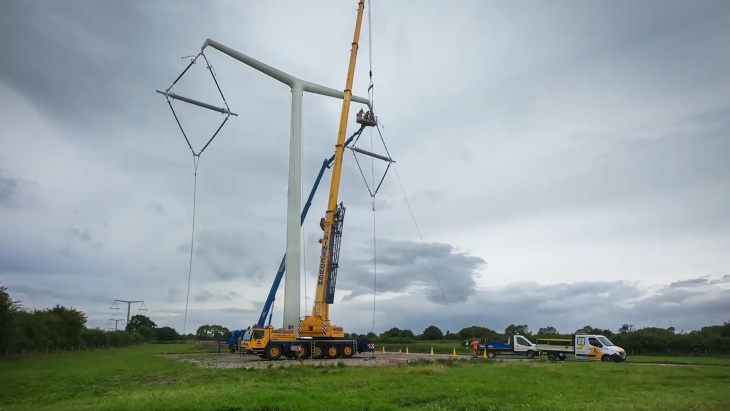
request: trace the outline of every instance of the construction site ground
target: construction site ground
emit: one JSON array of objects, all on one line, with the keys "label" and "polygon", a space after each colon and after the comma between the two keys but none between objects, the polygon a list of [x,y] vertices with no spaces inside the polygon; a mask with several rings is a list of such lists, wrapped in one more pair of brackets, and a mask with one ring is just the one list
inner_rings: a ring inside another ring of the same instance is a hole
[{"label": "construction site ground", "polygon": [[[271,360],[263,359],[255,355],[246,355],[242,356],[238,353],[231,353],[227,351],[218,353],[167,354],[160,356],[189,363],[208,368],[258,368],[304,366],[336,366],[340,363],[346,366],[385,366],[401,364],[420,360],[433,361],[468,360],[474,358],[469,355],[459,355],[455,356],[448,354],[404,353],[383,352],[365,353],[357,354],[351,358],[323,359],[305,359],[299,360],[282,358],[278,360]],[[529,361],[524,359],[511,358],[509,359],[496,359],[492,361]]]}]

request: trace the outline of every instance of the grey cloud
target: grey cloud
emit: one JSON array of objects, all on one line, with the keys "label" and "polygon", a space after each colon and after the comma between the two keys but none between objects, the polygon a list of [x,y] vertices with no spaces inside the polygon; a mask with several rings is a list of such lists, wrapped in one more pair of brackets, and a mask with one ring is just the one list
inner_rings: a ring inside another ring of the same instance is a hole
[{"label": "grey cloud", "polygon": [[[193,249],[194,257],[194,263],[202,261],[215,279],[225,281],[239,279],[250,280],[257,284],[263,280],[266,276],[256,258],[260,249],[266,246],[265,236],[259,235],[246,236],[238,230],[220,230],[216,231],[204,229],[197,232]],[[190,254],[190,244],[181,244],[176,250],[181,253]]]},{"label": "grey cloud", "polygon": [[[437,304],[441,304],[464,301],[475,292],[476,286],[475,278],[486,263],[483,259],[457,250],[449,244],[437,243],[425,243],[425,250],[422,244],[409,241],[381,240],[378,245],[377,266],[378,264],[377,292],[404,292],[412,286],[418,286],[422,288],[428,300]],[[352,293],[345,297],[345,301],[372,292],[373,280],[373,258],[354,258],[348,253],[346,258],[340,261],[340,271],[346,271],[347,275],[338,279],[338,288],[351,289]],[[358,254],[367,253],[368,249],[357,250]],[[434,269],[438,278],[439,286],[433,273]]]},{"label": "grey cloud", "polygon": [[195,301],[201,302],[208,301],[232,301],[241,297],[241,295],[234,291],[230,291],[226,293],[214,293],[208,290],[204,290],[195,296]]},{"label": "grey cloud", "polygon": [[706,277],[702,277],[698,278],[678,281],[670,283],[668,287],[671,288],[684,288],[707,284],[711,281]]},{"label": "grey cloud", "polygon": [[8,176],[0,166],[0,207],[10,210],[27,209],[33,206],[35,202],[34,192],[38,187],[36,183]]},{"label": "grey cloud", "polygon": [[147,205],[150,209],[161,215],[164,214],[165,214],[165,209],[162,205],[155,203],[151,203]]},{"label": "grey cloud", "polygon": [[[515,283],[505,286],[479,290],[466,301],[452,306],[453,316],[441,307],[423,304],[421,295],[402,296],[395,299],[377,299],[376,329],[381,332],[391,327],[409,328],[418,333],[430,325],[436,325],[443,329],[453,332],[472,325],[479,325],[502,331],[508,324],[527,324],[533,330],[546,326],[554,326],[563,332],[572,332],[585,325],[610,329],[615,332],[624,323],[631,323],[638,327],[658,326],[668,327],[670,322],[678,329],[690,330],[712,324],[722,324],[730,310],[730,289],[714,286],[707,287],[701,299],[698,293],[678,294],[667,285],[659,288],[668,292],[653,294],[638,285],[619,281],[615,282],[585,282],[577,285],[565,284],[541,285],[537,283]],[[370,330],[370,319],[350,315],[350,332],[365,332]],[[372,302],[349,302],[347,307],[342,305],[336,309],[349,312],[372,312]]]}]

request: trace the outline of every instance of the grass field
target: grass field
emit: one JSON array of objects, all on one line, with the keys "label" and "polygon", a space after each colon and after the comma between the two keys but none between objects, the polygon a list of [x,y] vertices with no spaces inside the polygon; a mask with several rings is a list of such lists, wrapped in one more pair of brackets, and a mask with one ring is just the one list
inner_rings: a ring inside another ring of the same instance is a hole
[{"label": "grass field", "polygon": [[[396,352],[400,349],[402,353],[406,353],[406,346],[413,353],[429,353],[432,347],[435,354],[452,354],[455,348],[458,355],[471,355],[471,349],[464,346],[464,341],[452,341],[448,342],[440,341],[421,341],[408,344],[378,344],[378,350],[385,346],[386,352]],[[697,365],[721,365],[730,366],[730,356],[724,357],[681,356],[664,356],[642,355],[629,355],[627,361],[630,362]]]},{"label": "grass field", "polygon": [[672,366],[602,363],[539,363],[475,361],[401,365],[388,367],[300,367],[289,369],[207,369],[161,357],[154,354],[193,352],[192,345],[144,345],[136,347],[36,357],[17,361],[0,363],[0,410],[208,410],[212,411],[263,410],[507,410],[527,409],[548,410],[727,410],[730,403],[730,367],[709,365],[729,365],[725,360],[705,359],[708,365],[692,366]]}]

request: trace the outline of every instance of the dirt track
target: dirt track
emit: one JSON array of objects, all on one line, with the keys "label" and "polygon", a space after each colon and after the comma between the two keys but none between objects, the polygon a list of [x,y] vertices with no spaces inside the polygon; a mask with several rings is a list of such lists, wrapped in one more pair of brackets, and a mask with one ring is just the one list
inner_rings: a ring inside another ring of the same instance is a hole
[{"label": "dirt track", "polygon": [[303,366],[334,366],[341,362],[348,366],[383,366],[394,365],[420,359],[433,360],[467,360],[472,356],[462,355],[453,356],[446,354],[438,354],[432,355],[420,353],[403,354],[375,352],[374,355],[363,353],[348,359],[316,359],[296,360],[282,359],[274,361],[262,359],[254,355],[241,356],[237,353],[233,354],[226,352],[219,353],[179,354],[166,354],[160,356],[190,363],[207,368],[257,368]]}]

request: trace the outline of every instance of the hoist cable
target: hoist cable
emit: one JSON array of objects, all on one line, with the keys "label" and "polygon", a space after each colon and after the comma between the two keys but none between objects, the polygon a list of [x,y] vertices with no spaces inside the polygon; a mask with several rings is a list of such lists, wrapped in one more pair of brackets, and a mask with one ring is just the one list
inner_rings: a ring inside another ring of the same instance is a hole
[{"label": "hoist cable", "polygon": [[[372,332],[374,332],[376,313],[376,304],[377,282],[377,261],[376,224],[375,201],[375,195],[371,195],[371,205],[373,213],[373,307]],[[374,158],[371,156],[371,176],[373,184],[375,184],[374,169]],[[373,138],[372,127],[370,131],[371,143],[371,152],[373,149]]]},{"label": "hoist cable", "polygon": [[200,156],[193,154],[194,172],[193,204],[192,220],[191,241],[190,249],[189,270],[187,288],[187,292],[185,309],[184,320],[183,332],[183,336],[186,335],[186,325],[189,301],[190,286],[191,282],[191,278],[193,259],[194,243],[195,227],[196,205],[197,181],[197,173]]},{"label": "hoist cable", "polygon": [[[377,279],[377,247],[375,203],[375,194],[377,194],[377,188],[373,194],[368,187],[371,197],[371,206],[373,213],[373,315],[371,332],[374,332],[375,327],[376,311]],[[369,77],[368,96],[370,103],[371,113],[374,109],[374,91],[372,63],[372,25],[371,18],[372,0],[368,4],[368,31],[369,43],[368,47],[369,55]],[[371,157],[371,177],[373,186],[375,185],[374,168],[374,157]],[[370,131],[371,142],[371,152],[374,150],[372,127]],[[352,155],[355,155],[354,150]]]}]

